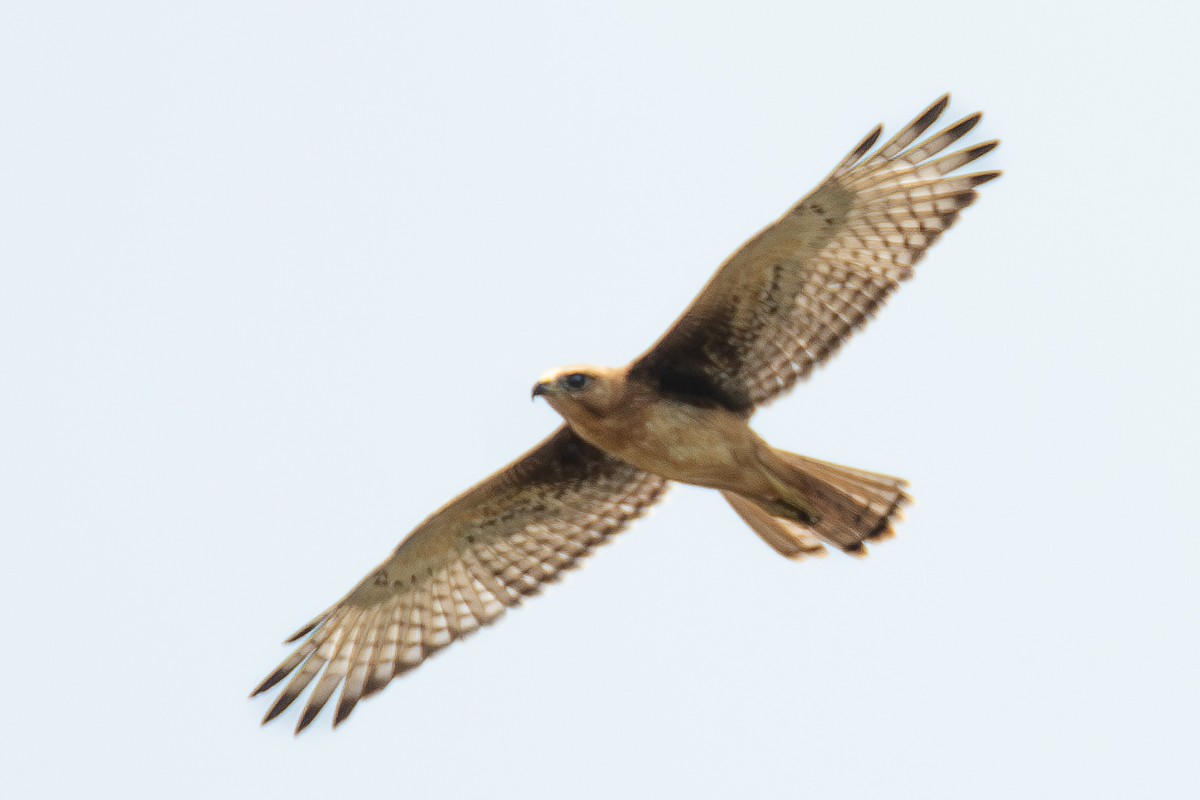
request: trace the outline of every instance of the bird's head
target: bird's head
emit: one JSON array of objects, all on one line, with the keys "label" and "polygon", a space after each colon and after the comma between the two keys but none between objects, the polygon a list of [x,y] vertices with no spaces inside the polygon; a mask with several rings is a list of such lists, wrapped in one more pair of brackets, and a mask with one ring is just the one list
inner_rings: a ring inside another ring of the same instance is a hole
[{"label": "bird's head", "polygon": [[533,387],[532,398],[542,397],[568,421],[583,415],[603,416],[619,404],[624,385],[624,376],[622,371],[609,368],[592,366],[572,366],[552,370],[544,374]]}]

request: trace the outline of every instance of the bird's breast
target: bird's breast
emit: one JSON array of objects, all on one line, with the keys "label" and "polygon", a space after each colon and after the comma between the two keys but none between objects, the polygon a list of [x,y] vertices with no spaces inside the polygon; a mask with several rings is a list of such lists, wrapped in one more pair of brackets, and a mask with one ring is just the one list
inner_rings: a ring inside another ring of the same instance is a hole
[{"label": "bird's breast", "polygon": [[644,470],[681,482],[721,488],[738,484],[745,472],[755,466],[758,438],[750,429],[745,419],[721,408],[701,408],[667,400],[626,404],[606,415],[572,424],[578,434],[596,446]]}]

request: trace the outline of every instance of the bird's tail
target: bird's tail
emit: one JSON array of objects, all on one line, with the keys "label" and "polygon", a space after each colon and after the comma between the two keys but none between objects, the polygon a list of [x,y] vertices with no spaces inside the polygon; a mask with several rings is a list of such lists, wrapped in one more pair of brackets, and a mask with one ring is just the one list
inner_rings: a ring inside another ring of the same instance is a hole
[{"label": "bird's tail", "polygon": [[750,498],[728,492],[722,492],[739,516],[772,547],[785,556],[796,557],[823,554],[822,543],[828,543],[847,553],[858,556],[866,556],[866,542],[888,538],[893,535],[891,526],[910,499],[904,490],[908,484],[902,479],[845,467],[773,449],[764,463],[778,496],[770,499]]}]

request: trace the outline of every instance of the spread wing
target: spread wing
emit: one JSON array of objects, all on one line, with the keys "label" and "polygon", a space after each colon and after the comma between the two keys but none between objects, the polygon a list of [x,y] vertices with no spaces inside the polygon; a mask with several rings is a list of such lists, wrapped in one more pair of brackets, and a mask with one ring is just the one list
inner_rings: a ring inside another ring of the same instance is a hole
[{"label": "spread wing", "polygon": [[362,580],[350,593],[288,640],[306,639],[252,694],[259,694],[292,676],[264,718],[264,723],[278,716],[316,679],[316,683],[297,726],[297,734],[314,719],[340,684],[342,688],[333,725],[338,725],[364,696],[369,696],[446,645],[488,623],[559,574],[632,521],[662,494],[666,480],[639,470],[583,442],[565,426],[520,459],[449,503],[414,530],[381,565]]},{"label": "spread wing", "polygon": [[631,377],[651,384],[663,393],[716,403],[744,414],[780,395],[827,358],[884,303],[925,252],[977,196],[973,188],[1000,175],[997,171],[960,175],[950,174],[994,149],[999,142],[989,142],[934,158],[975,126],[982,115],[972,115],[919,142],[950,102],[947,94],[876,151],[867,156],[883,128],[873,130],[817,188],[730,257],[688,309],[659,342],[631,366]]}]

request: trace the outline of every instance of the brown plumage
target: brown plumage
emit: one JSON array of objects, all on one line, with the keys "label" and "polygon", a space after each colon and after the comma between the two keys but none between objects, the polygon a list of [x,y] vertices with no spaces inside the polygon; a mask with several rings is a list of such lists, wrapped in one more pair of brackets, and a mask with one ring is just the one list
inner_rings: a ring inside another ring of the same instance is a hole
[{"label": "brown plumage", "polygon": [[930,246],[976,198],[975,187],[998,176],[997,172],[949,175],[995,148],[993,141],[934,158],[979,123],[976,113],[919,142],[949,103],[944,96],[869,156],[882,129],[874,129],[820,186],[732,255],[678,321],[648,352],[623,369],[577,366],[547,373],[533,388],[563,416],[567,424],[516,462],[461,495],[420,524],[376,570],[288,641],[305,640],[253,693],[257,695],[289,679],[263,721],[280,714],[315,682],[296,729],[307,726],[341,686],[334,724],[343,721],[357,703],[451,642],[492,621],[627,525],[660,497],[671,480],[719,489],[740,517],[774,549],[790,558],[824,554],[826,543],[853,555],[866,555],[866,542],[886,537],[907,497],[898,478],[843,467],[774,449],[748,427],[753,410],[780,395],[827,358],[882,305]]}]

